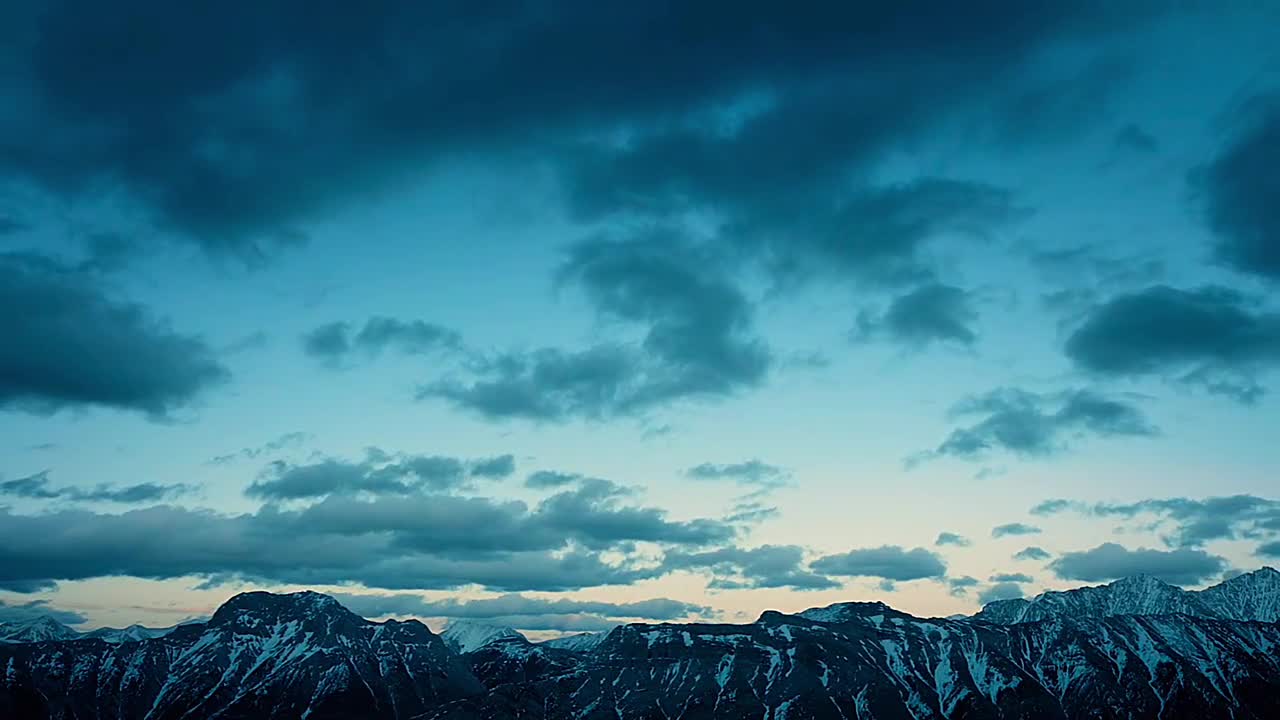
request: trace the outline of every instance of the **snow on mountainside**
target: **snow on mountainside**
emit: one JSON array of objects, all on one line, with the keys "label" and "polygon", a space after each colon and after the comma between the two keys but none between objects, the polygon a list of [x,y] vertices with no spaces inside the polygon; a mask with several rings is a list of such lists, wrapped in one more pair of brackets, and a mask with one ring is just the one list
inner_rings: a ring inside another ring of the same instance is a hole
[{"label": "snow on mountainside", "polygon": [[1280,622],[1280,571],[1266,567],[1257,571],[1240,575],[1195,593],[1221,617],[1242,620],[1256,620],[1266,622]]},{"label": "snow on mountainside", "polygon": [[0,623],[0,643],[12,644],[80,639],[99,639],[111,643],[132,642],[160,637],[173,631],[177,626],[165,628],[149,628],[136,624],[120,629],[104,627],[81,633],[47,616],[19,622]]},{"label": "snow on mountainside", "polygon": [[[1169,608],[1260,617],[1274,612],[1280,593],[1275,572],[1268,569],[1192,594],[1143,577],[1024,602],[1045,618],[1005,625],[977,619],[917,618],[880,603],[841,603],[790,615],[770,610],[749,624],[628,624],[599,636],[591,650],[532,643],[515,632],[454,631],[481,644],[461,656],[418,621],[374,623],[357,616],[326,595],[246,593],[228,600],[208,622],[180,626],[165,636],[115,644],[92,638],[0,645],[0,719],[201,720],[223,719],[506,720],[636,719],[735,720],[744,717],[789,720],[952,720],[1128,718],[1265,720],[1280,717],[1280,623],[1167,613]],[[1155,614],[1116,614],[1131,609]]]},{"label": "snow on mountainside", "polygon": [[989,603],[975,616],[975,620],[1001,624],[1011,624],[1057,618],[1108,617],[1120,615],[1156,615],[1179,614],[1231,620],[1273,622],[1280,620],[1280,572],[1268,567],[1236,577],[1200,591],[1188,591],[1149,576],[1138,576],[1121,579],[1106,585],[1062,591],[1048,591],[1030,599],[1010,599]]},{"label": "snow on mountainside", "polygon": [[[811,620],[830,623],[848,622],[857,619],[868,619],[879,624],[887,617],[897,617],[910,618],[911,616],[896,610],[882,602],[849,602],[839,603],[819,608],[811,608],[798,613],[799,616]],[[773,611],[767,611],[765,615],[773,614]]]},{"label": "snow on mountainside", "polygon": [[27,620],[5,623],[0,623],[0,643],[21,643],[42,642],[54,640],[66,640],[79,637],[79,633],[73,629],[49,617],[38,617]]},{"label": "snow on mountainside", "polygon": [[537,680],[497,684],[486,694],[457,701],[428,714],[424,720],[649,718],[809,720],[984,720],[1028,718],[1175,718],[1255,720],[1280,717],[1280,625],[1223,621],[1179,616],[1094,618],[1003,626],[875,612],[861,604],[852,611],[809,613],[825,620],[768,611],[752,624],[632,624],[618,628],[575,666]]},{"label": "snow on mountainside", "polygon": [[586,654],[567,650],[547,647],[543,644],[535,644],[522,637],[505,636],[496,638],[463,655],[463,659],[474,674],[486,688],[496,688],[504,685],[534,682],[569,672],[579,665]]},{"label": "snow on mountainside", "polygon": [[523,635],[512,628],[496,626],[464,620],[453,620],[446,625],[440,635],[444,641],[454,652],[461,653],[471,652],[495,640],[506,638],[513,638],[526,639]]},{"label": "snow on mountainside", "polygon": [[0,718],[143,718],[161,720],[213,718],[340,718],[349,717],[400,718],[421,714],[446,702],[484,691],[482,685],[429,628],[416,621],[373,623],[355,615],[327,596],[309,592],[281,595],[257,592],[240,594],[221,606],[208,622],[180,626],[163,637],[119,644],[93,639],[0,646]]},{"label": "snow on mountainside", "polygon": [[538,643],[545,647],[585,653],[594,650],[607,636],[608,632],[587,632],[568,635]]},{"label": "snow on mountainside", "polygon": [[173,631],[176,626],[165,628],[149,628],[138,624],[134,624],[127,627],[118,629],[114,628],[99,628],[79,635],[78,637],[98,639],[111,643],[133,642],[161,637]]}]

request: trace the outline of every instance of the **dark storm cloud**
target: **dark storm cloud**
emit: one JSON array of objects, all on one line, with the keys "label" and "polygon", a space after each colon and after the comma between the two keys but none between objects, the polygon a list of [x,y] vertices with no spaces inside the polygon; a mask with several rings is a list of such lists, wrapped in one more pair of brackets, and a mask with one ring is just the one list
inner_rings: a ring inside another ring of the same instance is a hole
[{"label": "dark storm cloud", "polygon": [[540,470],[529,474],[525,480],[525,487],[538,489],[557,488],[589,479],[585,476],[580,474],[545,470]]},{"label": "dark storm cloud", "polygon": [[309,331],[303,338],[303,348],[306,353],[330,366],[338,367],[358,353],[366,357],[373,357],[385,351],[394,351],[404,355],[416,355],[461,349],[461,337],[456,331],[419,320],[404,321],[388,317],[376,316],[371,318],[356,332],[345,322],[328,323]]},{"label": "dark storm cloud", "polygon": [[348,497],[332,496],[299,512],[299,522],[339,533],[393,532],[396,544],[438,553],[451,548],[483,551],[511,549],[556,549],[571,541],[600,550],[625,543],[646,542],[673,545],[701,546],[733,538],[733,527],[707,519],[667,521],[666,512],[658,508],[622,505],[626,490],[604,480],[592,480],[575,489],[549,496],[531,510],[521,501],[500,502],[486,498],[443,495],[418,495],[394,498],[386,497],[367,502]]},{"label": "dark storm cloud", "polygon": [[1015,388],[1000,388],[985,394],[971,397],[957,404],[950,412],[953,417],[981,417],[975,424],[955,429],[935,450],[920,454],[909,462],[947,456],[968,459],[982,458],[994,451],[1004,451],[1028,457],[1042,457],[1067,450],[1071,441],[1082,437],[1151,436],[1158,432],[1137,406],[1088,390],[1075,390],[1050,394],[1041,394]]},{"label": "dark storm cloud", "polygon": [[1260,556],[1272,558],[1280,558],[1280,541],[1272,541],[1274,542],[1265,543],[1259,546],[1256,551],[1256,554]]},{"label": "dark storm cloud", "polygon": [[40,599],[17,604],[10,604],[0,599],[0,623],[19,622],[38,619],[47,617],[67,625],[74,625],[86,622],[87,618],[78,612],[65,610],[49,606],[47,600]]},{"label": "dark storm cloud", "polygon": [[700,480],[725,480],[744,485],[753,485],[767,487],[774,487],[784,483],[790,475],[783,468],[763,462],[756,458],[742,462],[725,464],[703,463],[684,471],[688,477]]},{"label": "dark storm cloud", "polygon": [[1035,581],[1031,576],[1021,573],[998,573],[989,577],[989,581],[995,583],[1029,583]]},{"label": "dark storm cloud", "polygon": [[949,546],[967,547],[971,545],[970,540],[958,534],[944,531],[940,533],[935,540],[935,545],[938,546],[951,545]]},{"label": "dark storm cloud", "polygon": [[0,590],[22,594],[29,594],[47,591],[55,589],[57,585],[56,581],[45,579],[32,579],[30,580],[18,580],[0,581]]},{"label": "dark storm cloud", "polygon": [[798,546],[765,545],[753,548],[729,547],[695,553],[675,552],[667,554],[663,566],[665,570],[703,570],[712,572],[713,578],[707,587],[714,589],[768,588],[790,588],[796,590],[815,590],[835,588],[841,586],[834,580],[804,568],[804,549]]},{"label": "dark storm cloud", "polygon": [[139,306],[116,298],[91,274],[67,268],[54,261],[36,255],[0,254],[0,336],[0,407],[36,413],[50,413],[60,409],[96,406],[138,411],[160,418],[193,402],[204,390],[225,380],[229,375],[210,347],[199,338],[178,333]]},{"label": "dark storm cloud", "polygon": [[170,484],[142,483],[125,486],[98,485],[89,488],[67,487],[52,487],[46,471],[29,476],[0,482],[0,496],[6,496],[30,499],[105,502],[124,504],[135,504],[156,502],[189,493],[194,489],[183,484]]},{"label": "dark storm cloud", "polygon": [[0,237],[16,234],[23,232],[31,228],[27,224],[11,216],[4,214],[0,214]]},{"label": "dark storm cloud", "polygon": [[91,271],[107,273],[122,270],[144,254],[144,245],[138,240],[112,232],[98,232],[90,235],[83,241],[86,257],[81,266]]},{"label": "dark storm cloud", "polygon": [[1029,510],[1030,514],[1040,516],[1046,516],[1059,513],[1072,507],[1073,503],[1071,501],[1063,499],[1049,499],[1037,504]]},{"label": "dark storm cloud", "polygon": [[612,618],[637,618],[649,620],[672,621],[693,615],[711,613],[711,608],[665,598],[657,598],[621,603],[560,598],[533,597],[519,594],[505,594],[498,597],[468,600],[453,598],[430,600],[416,594],[336,594],[336,598],[351,610],[366,617],[403,616],[460,618],[491,622],[495,619],[513,617],[537,617],[586,615],[601,620]]},{"label": "dark storm cloud", "polygon": [[656,230],[625,240],[594,239],[574,245],[559,272],[560,284],[581,289],[602,318],[640,327],[644,335],[638,344],[600,345],[576,352],[550,348],[471,361],[468,369],[476,376],[471,381],[447,380],[422,388],[420,398],[436,397],[492,420],[516,418],[557,422],[573,418],[599,419],[640,413],[660,405],[691,398],[720,398],[763,383],[774,363],[767,345],[752,334],[754,307],[719,263],[666,231]]},{"label": "dark storm cloud", "polygon": [[853,336],[857,341],[882,337],[913,348],[921,348],[935,342],[950,342],[965,346],[971,345],[978,339],[971,326],[978,320],[969,294],[960,288],[936,283],[921,286],[895,298],[881,316],[865,312],[860,314]]},{"label": "dark storm cloud", "polygon": [[1218,576],[1228,567],[1225,559],[1196,549],[1179,549],[1168,551],[1143,548],[1131,550],[1114,543],[1105,543],[1091,550],[1065,553],[1048,566],[1059,578],[1089,582],[1102,582],[1135,575],[1150,575],[1173,584],[1193,585]]},{"label": "dark storm cloud", "polygon": [[704,393],[727,394],[737,387],[755,385],[762,380],[772,361],[765,343],[751,336],[754,308],[738,286],[716,263],[717,258],[706,255],[662,230],[625,240],[595,239],[575,245],[560,272],[562,282],[578,285],[600,314],[647,328],[642,345],[646,353],[673,369],[675,388],[651,390],[660,393],[697,394]]},{"label": "dark storm cloud", "polygon": [[1113,143],[1119,148],[1135,152],[1147,154],[1157,152],[1159,148],[1159,143],[1156,138],[1140,126],[1135,124],[1128,124],[1117,131]]},{"label": "dark storm cloud", "polygon": [[1042,533],[1042,530],[1038,527],[1032,526],[1027,524],[1014,522],[1000,525],[992,528],[991,533],[991,537],[996,538],[1011,536],[1019,536]]},{"label": "dark storm cloud", "polygon": [[982,604],[986,604],[998,600],[1015,599],[1024,597],[1024,593],[1020,585],[1013,583],[997,583],[980,591],[978,595],[978,601]]},{"label": "dark storm cloud", "polygon": [[589,479],[580,483],[578,488],[553,495],[542,501],[533,516],[537,524],[554,532],[561,532],[589,547],[607,547],[621,540],[659,542],[696,546],[713,544],[730,540],[736,535],[732,526],[718,521],[699,519],[683,522],[673,522],[665,519],[666,512],[656,508],[619,507],[618,502],[628,491],[608,481],[597,479]]},{"label": "dark storm cloud", "polygon": [[1042,302],[1048,308],[1074,319],[1092,309],[1103,295],[1116,290],[1130,290],[1135,287],[1149,285],[1162,279],[1167,271],[1165,259],[1148,253],[1127,253],[1113,245],[1082,244],[1077,246],[1044,248],[1033,251],[1029,257],[1030,262],[1044,281],[1063,289],[1053,290],[1042,295]]},{"label": "dark storm cloud", "polygon": [[[108,11],[96,3],[72,0],[50,7],[27,1],[5,8],[3,40],[12,77],[0,102],[15,109],[0,126],[0,172],[74,198],[103,187],[121,191],[148,211],[156,224],[215,249],[257,258],[279,245],[297,242],[308,218],[351,203],[457,154],[535,147],[549,153],[592,137],[566,174],[578,207],[650,207],[692,202],[750,206],[755,198],[778,196],[772,215],[789,199],[814,195],[810,208],[830,198],[840,181],[903,140],[958,113],[994,107],[1001,134],[1026,133],[1063,115],[1060,103],[1028,103],[1024,98],[1063,98],[1059,78],[1041,78],[1033,60],[1052,44],[1125,28],[1150,13],[1149,3],[1076,3],[1048,6],[993,0],[959,6],[926,0],[890,8],[864,3],[811,3],[784,11],[765,4],[498,4],[480,12],[466,5],[391,2],[327,8],[286,0],[232,8],[210,5],[176,9],[150,0],[136,0]],[[634,138],[626,149],[593,140],[621,127]],[[732,108],[757,95],[771,101],[738,119]]]},{"label": "dark storm cloud", "polygon": [[1037,546],[1029,546],[1013,554],[1013,558],[1017,560],[1036,561],[1046,560],[1052,557],[1051,553]]},{"label": "dark storm cloud", "polygon": [[[780,510],[775,506],[769,506],[755,500],[743,500],[732,507],[730,513],[724,517],[724,521],[730,523],[758,523],[781,516]],[[745,497],[749,498],[756,496],[752,494]]]},{"label": "dark storm cloud", "polygon": [[442,456],[393,454],[372,447],[362,461],[331,459],[300,465],[279,461],[270,463],[255,482],[245,490],[247,496],[272,500],[293,500],[354,493],[405,495],[423,492],[440,492],[466,488],[471,478],[499,479],[514,473],[514,458],[509,455],[471,460]]},{"label": "dark storm cloud", "polygon": [[1144,527],[1151,529],[1173,526],[1161,537],[1170,547],[1196,547],[1213,540],[1255,539],[1280,532],[1280,501],[1248,495],[1238,495],[1195,499],[1178,497],[1147,499],[1132,503],[1089,503],[1056,499],[1043,502],[1032,509],[1032,513],[1044,515],[1070,511],[1097,517],[1115,517],[1131,519],[1141,516],[1156,516],[1155,522]]},{"label": "dark storm cloud", "polygon": [[646,358],[632,348],[619,345],[602,345],[579,351],[545,348],[533,351],[504,353],[478,363],[474,368],[479,377],[470,381],[448,379],[422,387],[417,394],[419,399],[441,398],[455,406],[490,420],[518,419],[557,422],[580,416],[600,420],[616,410],[636,411],[635,398],[646,395],[647,375]]},{"label": "dark storm cloud", "polygon": [[1081,369],[1100,376],[1131,377],[1150,375],[1203,386],[1209,390],[1249,403],[1264,391],[1256,382],[1257,373],[1280,365],[1280,313],[1266,311],[1242,294],[1228,288],[1211,286],[1187,290],[1158,285],[1133,293],[1117,296],[1093,309],[1065,343],[1066,355]]},{"label": "dark storm cloud", "polygon": [[979,580],[970,576],[959,576],[961,577],[948,578],[947,583],[951,595],[958,597],[967,595],[970,589],[980,584]]},{"label": "dark storm cloud", "polygon": [[244,448],[237,452],[217,456],[209,460],[207,464],[216,465],[224,465],[239,459],[250,460],[258,459],[283,450],[295,447],[314,438],[312,434],[305,432],[298,431],[284,434],[260,446]]},{"label": "dark storm cloud", "polygon": [[63,497],[76,500],[98,501],[128,504],[155,502],[191,492],[190,486],[179,484],[140,483],[132,485],[116,487],[100,485],[86,490],[63,489]]},{"label": "dark storm cloud", "polygon": [[[236,579],[304,584],[358,583],[389,589],[447,589],[476,584],[501,591],[554,591],[610,584],[627,584],[667,572],[655,566],[639,564],[627,548],[637,542],[650,542],[667,549],[692,548],[733,539],[733,527],[708,519],[670,521],[660,509],[622,504],[623,491],[607,483],[593,484],[549,498],[532,508],[521,502],[449,495],[376,496],[369,500],[333,495],[299,510],[285,510],[269,505],[253,513],[233,516],[163,505],[114,515],[70,510],[36,515],[18,515],[0,508],[0,585],[118,576],[160,579],[194,575],[217,581]],[[611,550],[612,563],[601,558],[603,550]]]},{"label": "dark storm cloud", "polygon": [[846,553],[830,555],[818,558],[810,565],[814,571],[833,575],[874,577],[896,581],[906,581],[925,578],[940,578],[946,574],[946,565],[938,555],[923,548],[905,549],[899,546],[886,546],[875,548],[856,549]]},{"label": "dark storm cloud", "polygon": [[41,472],[32,475],[11,480],[0,482],[0,494],[16,497],[28,498],[49,499],[59,497],[61,491],[49,488],[48,472]]},{"label": "dark storm cloud", "polygon": [[744,251],[760,258],[784,285],[813,277],[851,278],[869,287],[896,286],[933,279],[935,272],[930,254],[933,242],[950,236],[982,240],[1027,214],[1015,204],[1009,191],[985,184],[942,178],[925,178],[899,184],[841,191],[836,211],[805,207],[793,209],[801,219],[786,210],[779,216],[731,227],[727,230]]},{"label": "dark storm cloud", "polygon": [[1280,210],[1274,201],[1280,194],[1280,181],[1273,170],[1280,162],[1280,96],[1257,98],[1244,105],[1238,123],[1239,129],[1208,167],[1196,173],[1194,181],[1203,191],[1209,225],[1219,238],[1214,250],[1218,260],[1229,267],[1273,281],[1280,281]]},{"label": "dark storm cloud", "polygon": [[474,477],[481,477],[489,479],[504,479],[514,474],[516,469],[514,457],[511,453],[487,458],[475,459],[470,462],[469,474]]}]

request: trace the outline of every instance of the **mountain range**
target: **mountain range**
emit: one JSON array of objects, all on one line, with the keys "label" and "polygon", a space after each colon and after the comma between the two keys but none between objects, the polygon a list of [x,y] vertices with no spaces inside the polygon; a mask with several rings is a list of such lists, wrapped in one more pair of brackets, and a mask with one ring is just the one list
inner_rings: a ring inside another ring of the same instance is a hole
[{"label": "mountain range", "polygon": [[880,603],[842,603],[792,614],[768,611],[753,623],[628,624],[598,635],[535,644],[513,630],[457,622],[438,636],[417,620],[374,622],[358,617],[326,594],[248,592],[229,599],[207,622],[182,625],[162,635],[110,642],[99,637],[32,636],[32,641],[0,644],[0,717],[18,720],[143,720],[381,718],[398,720],[723,719],[807,720],[1058,718],[1264,719],[1280,717],[1280,572],[1263,569],[1193,593],[1144,576],[1018,601],[998,601],[969,618],[918,618]]},{"label": "mountain range", "polygon": [[1280,621],[1280,573],[1269,567],[1257,571],[1240,575],[1200,591],[1188,591],[1146,575],[1125,578],[1106,585],[1059,592],[1049,591],[1030,599],[1009,599],[988,603],[974,618],[1001,624],[1008,624],[1058,618],[1105,617],[1120,615],[1160,615],[1179,614],[1228,620]]},{"label": "mountain range", "polygon": [[56,640],[71,640],[83,638],[97,638],[109,643],[118,643],[157,638],[172,632],[177,626],[162,628],[151,628],[136,624],[123,628],[104,627],[81,633],[49,616],[38,616],[26,620],[7,622],[0,622],[0,644],[40,642]]}]

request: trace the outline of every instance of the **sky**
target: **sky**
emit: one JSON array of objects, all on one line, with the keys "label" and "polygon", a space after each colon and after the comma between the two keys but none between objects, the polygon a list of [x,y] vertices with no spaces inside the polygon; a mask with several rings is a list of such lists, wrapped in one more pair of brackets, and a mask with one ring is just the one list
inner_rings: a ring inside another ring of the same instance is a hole
[{"label": "sky", "polygon": [[874,599],[922,616],[975,612],[983,603],[1146,573],[1194,589],[1280,560],[1280,399],[1280,53],[1274,40],[1280,7],[1268,2],[872,3],[411,3],[389,0],[328,8],[287,0],[247,4],[19,0],[0,9],[0,622],[46,613],[80,627],[178,623],[249,589],[329,591],[362,615],[504,623],[538,634],[599,630],[624,621],[752,620],[762,612]]}]

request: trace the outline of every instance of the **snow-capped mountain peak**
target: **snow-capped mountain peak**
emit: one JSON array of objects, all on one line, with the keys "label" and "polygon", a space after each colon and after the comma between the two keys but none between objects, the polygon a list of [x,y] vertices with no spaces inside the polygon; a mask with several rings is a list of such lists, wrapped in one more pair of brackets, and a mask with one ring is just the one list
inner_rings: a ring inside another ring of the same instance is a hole
[{"label": "snow-capped mountain peak", "polygon": [[[1280,575],[1268,568],[1195,593],[1143,577],[1018,601],[1045,617],[997,627],[989,618],[918,618],[879,603],[840,603],[795,614],[767,611],[753,624],[632,623],[598,636],[592,650],[530,643],[512,629],[463,621],[452,623],[448,632],[465,654],[456,653],[419,621],[370,623],[320,595],[247,593],[228,601],[209,622],[181,625],[164,636],[120,643],[78,639],[0,645],[0,716],[38,720],[107,716],[121,720],[201,720],[206,718],[434,720],[696,717],[831,720],[879,717],[921,719],[1152,717],[1238,720],[1280,717],[1280,668],[1275,661],[1280,623],[1231,616],[1272,614],[1280,597]],[[1190,608],[1210,618],[1168,609]]]},{"label": "snow-capped mountain peak", "polygon": [[5,623],[0,623],[0,643],[23,643],[42,642],[72,639],[78,637],[80,633],[48,616],[40,616],[24,620]]},{"label": "snow-capped mountain peak", "polygon": [[104,627],[95,629],[82,634],[81,637],[100,639],[109,643],[115,643],[134,642],[161,637],[173,631],[177,626],[162,628],[152,628],[143,626],[139,624],[134,624],[123,628],[116,628]]},{"label": "snow-capped mountain peak", "polygon": [[1280,571],[1270,567],[1264,567],[1256,571],[1239,575],[1197,593],[1204,602],[1215,609],[1219,616],[1237,619],[1247,619],[1265,622],[1280,622]]},{"label": "snow-capped mountain peak", "polygon": [[512,628],[492,625],[464,620],[452,620],[445,627],[441,633],[441,637],[448,647],[458,653],[469,653],[491,643],[503,640],[517,640],[527,642],[525,636]]},{"label": "snow-capped mountain peak", "polygon": [[1184,615],[1232,620],[1274,622],[1280,619],[1280,572],[1268,567],[1250,573],[1246,573],[1200,591],[1189,591],[1148,575],[1138,575],[1119,579],[1108,584],[1063,591],[1047,591],[1029,599],[1011,599],[988,603],[973,619],[998,624],[1011,624],[1057,618],[1110,617],[1124,615]]},{"label": "snow-capped mountain peak", "polygon": [[542,642],[540,645],[553,648],[583,653],[592,651],[608,636],[609,632],[586,632],[563,636]]},{"label": "snow-capped mountain peak", "polygon": [[[878,617],[882,619],[892,616],[902,616],[906,618],[906,614],[896,610],[881,601],[872,602],[847,602],[837,603],[823,607],[809,608],[797,614],[805,619],[828,623],[848,622],[857,619],[864,619]],[[784,615],[775,611],[770,611],[761,616],[761,620],[774,615]]]}]

